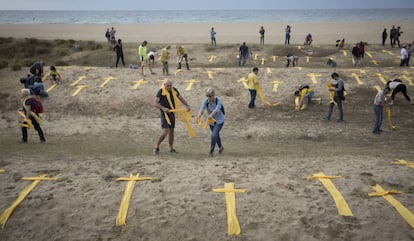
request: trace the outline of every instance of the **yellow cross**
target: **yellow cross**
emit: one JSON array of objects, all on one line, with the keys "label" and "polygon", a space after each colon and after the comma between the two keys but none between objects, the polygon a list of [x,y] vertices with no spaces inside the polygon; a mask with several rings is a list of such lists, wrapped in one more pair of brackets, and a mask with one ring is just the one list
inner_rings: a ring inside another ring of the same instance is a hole
[{"label": "yellow cross", "polygon": [[280,82],[276,79],[271,82],[269,83],[273,83],[273,87],[272,92],[277,92],[279,83]]},{"label": "yellow cross", "polygon": [[392,52],[388,50],[382,50],[383,53],[388,53],[388,54],[393,56],[396,55]]},{"label": "yellow cross", "polygon": [[70,85],[70,86],[74,86],[82,80],[86,78],[86,76],[79,76],[78,79],[71,84]]},{"label": "yellow cross", "polygon": [[267,66],[266,70],[268,74],[271,74],[272,73],[272,69],[268,67]]},{"label": "yellow cross", "polygon": [[92,67],[88,66],[90,67],[84,67],[84,70],[92,70],[96,69],[96,67]]},{"label": "yellow cross", "polygon": [[114,77],[110,76],[105,78],[104,77],[104,81],[99,87],[103,88],[108,83],[112,80],[117,79]]},{"label": "yellow cross", "polygon": [[210,55],[209,57],[208,55],[209,62],[214,62],[212,61],[216,60],[217,56],[215,55]]},{"label": "yellow cross", "polygon": [[401,78],[408,82],[410,86],[414,86],[413,82],[411,78],[404,74]]},{"label": "yellow cross", "polygon": [[174,75],[177,76],[177,74],[183,71],[182,69],[179,69],[175,71]]},{"label": "yellow cross", "polygon": [[261,60],[261,64],[264,65],[266,60],[267,59],[263,58]]},{"label": "yellow cross", "polygon": [[226,204],[227,222],[228,226],[227,227],[227,231],[228,235],[239,235],[241,231],[240,228],[239,222],[237,217],[236,210],[235,194],[236,192],[241,193],[245,192],[245,189],[234,189],[234,183],[225,183],[224,188],[225,189],[213,189],[213,192],[225,192]]},{"label": "yellow cross", "polygon": [[27,178],[23,177],[22,180],[30,181],[34,181],[25,188],[20,192],[20,193],[17,199],[12,203],[10,207],[5,210],[0,216],[0,225],[1,223],[3,230],[9,218],[13,212],[14,210],[25,198],[38,184],[41,181],[53,181],[58,179],[56,178],[48,178],[47,175],[42,175],[38,177],[29,177]]},{"label": "yellow cross", "polygon": [[277,58],[277,56],[272,56],[272,61],[275,62],[276,62]]},{"label": "yellow cross", "polygon": [[411,168],[414,169],[414,162],[409,162],[405,160],[394,160],[396,161],[392,162],[392,164],[401,165],[403,165]]},{"label": "yellow cross", "polygon": [[66,70],[72,68],[72,66],[55,66],[59,69],[61,69]]},{"label": "yellow cross", "polygon": [[[389,191],[385,191],[379,184],[376,185],[372,187],[376,192],[377,193],[369,193],[372,194],[368,196],[381,196],[389,202],[397,211],[410,226],[414,229],[414,215],[405,207],[397,200],[393,197],[392,196],[391,194],[398,193],[398,191],[394,190]],[[377,194],[386,194],[384,195],[375,195]]]},{"label": "yellow cross", "polygon": [[351,76],[354,77],[359,85],[363,85],[364,84],[361,80],[359,76],[360,75],[355,74],[357,73],[352,73]]},{"label": "yellow cross", "polygon": [[353,214],[349,207],[347,203],[340,192],[337,190],[335,186],[330,179],[339,178],[341,177],[339,176],[327,176],[322,172],[315,174],[312,176],[308,178],[311,179],[318,179],[324,186],[331,195],[336,205],[338,210],[338,214],[344,216],[353,216]]},{"label": "yellow cross", "polygon": [[70,96],[75,96],[79,94],[79,93],[82,89],[87,88],[90,86],[88,85],[78,85],[76,86],[77,90]]},{"label": "yellow cross", "polygon": [[146,84],[148,82],[144,79],[141,79],[137,81],[134,81],[135,84],[130,88],[133,90],[137,89],[140,85]]},{"label": "yellow cross", "polygon": [[188,85],[186,89],[184,90],[188,91],[192,89],[192,85],[195,83],[197,83],[201,82],[194,79],[191,79],[189,80],[184,81],[189,84]]},{"label": "yellow cross", "polygon": [[255,53],[257,54],[254,54],[254,60],[257,60],[259,55],[260,54]]},{"label": "yellow cross", "polygon": [[373,59],[371,61],[374,65],[378,66],[379,65],[377,61]]},{"label": "yellow cross", "polygon": [[320,77],[323,75],[320,74],[311,73],[307,74],[308,78],[309,76],[310,78],[314,84],[318,83],[317,79],[316,78],[316,77]]},{"label": "yellow cross", "polygon": [[371,58],[373,58],[372,54],[369,52],[365,52],[365,54]]},{"label": "yellow cross", "polygon": [[295,46],[300,50],[302,47],[303,46]]},{"label": "yellow cross", "polygon": [[381,89],[381,87],[379,85],[375,85],[374,87],[377,91],[378,93]]},{"label": "yellow cross", "polygon": [[213,74],[212,76],[213,72],[211,71],[207,71],[206,74],[207,72],[208,77],[210,80],[213,79]]},{"label": "yellow cross", "polygon": [[387,82],[382,74],[383,73],[376,73],[377,76],[384,85],[387,83]]},{"label": "yellow cross", "polygon": [[347,51],[346,50],[342,50],[344,56],[347,56]]},{"label": "yellow cross", "polygon": [[132,195],[132,193],[135,187],[135,183],[138,181],[142,181],[151,180],[153,179],[149,177],[144,177],[140,178],[138,172],[138,174],[134,176],[134,175],[130,174],[130,176],[126,178],[118,178],[115,180],[120,181],[128,181],[124,194],[122,198],[120,206],[116,220],[116,226],[126,225],[126,218],[129,207],[130,200]]},{"label": "yellow cross", "polygon": [[306,60],[309,64],[310,60],[310,57],[308,56],[306,56]]},{"label": "yellow cross", "polygon": [[0,174],[5,172],[5,170],[4,169],[0,169]]},{"label": "yellow cross", "polygon": [[55,83],[49,87],[46,91],[48,93],[58,85]]},{"label": "yellow cross", "polygon": [[247,81],[249,81],[243,77],[239,79],[238,82],[241,82],[246,90],[247,89],[248,89]]}]

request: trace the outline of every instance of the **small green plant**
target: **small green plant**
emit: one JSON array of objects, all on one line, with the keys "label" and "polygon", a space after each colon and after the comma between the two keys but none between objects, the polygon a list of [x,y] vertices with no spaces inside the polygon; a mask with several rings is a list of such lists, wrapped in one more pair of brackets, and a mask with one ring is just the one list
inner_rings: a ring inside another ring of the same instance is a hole
[{"label": "small green plant", "polygon": [[8,62],[4,60],[0,60],[0,69],[7,68],[8,66]]},{"label": "small green plant", "polygon": [[11,67],[13,71],[18,71],[22,69],[21,65],[17,63],[16,63],[11,66]]}]

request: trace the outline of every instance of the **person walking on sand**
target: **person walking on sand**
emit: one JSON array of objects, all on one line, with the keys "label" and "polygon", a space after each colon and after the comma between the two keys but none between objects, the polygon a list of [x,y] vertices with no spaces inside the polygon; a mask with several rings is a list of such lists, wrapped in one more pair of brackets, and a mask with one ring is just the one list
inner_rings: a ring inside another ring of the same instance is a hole
[{"label": "person walking on sand", "polygon": [[214,27],[212,27],[210,31],[211,43],[211,45],[216,46],[216,39],[215,34],[216,36],[216,30],[215,32]]},{"label": "person walking on sand", "polygon": [[264,27],[262,25],[259,31],[260,41],[260,45],[264,45],[265,31]]},{"label": "person walking on sand", "polygon": [[343,116],[343,109],[342,102],[345,98],[344,97],[344,93],[345,89],[344,86],[344,82],[335,71],[331,76],[332,79],[336,80],[336,84],[332,84],[333,89],[331,90],[334,91],[334,101],[329,104],[329,106],[328,113],[326,117],[323,118],[330,122],[335,103],[336,103],[339,111],[339,117],[337,121],[339,122],[343,122],[344,121]]},{"label": "person walking on sand", "polygon": [[190,111],[190,108],[187,102],[175,87],[173,87],[173,81],[169,79],[165,79],[162,87],[158,91],[155,98],[153,106],[160,109],[160,115],[162,132],[155,144],[153,151],[154,155],[159,155],[160,149],[160,145],[167,136],[169,137],[168,140],[170,151],[170,153],[178,153],[174,148],[174,137],[175,119],[175,115],[172,111],[178,105],[177,101],[179,100],[186,107],[187,111]]},{"label": "person walking on sand", "polygon": [[34,96],[32,97],[29,89],[22,89],[21,92],[22,102],[23,108],[19,110],[19,111],[24,118],[23,122],[21,124],[22,138],[21,142],[23,143],[27,143],[28,139],[28,129],[32,127],[37,131],[41,142],[45,142],[46,140],[42,129],[40,126],[41,119],[39,115],[39,111],[41,111],[35,106],[37,105],[41,105],[39,100],[37,100]]},{"label": "person walking on sand", "polygon": [[291,30],[291,26],[287,25],[285,29],[285,45],[289,45],[290,44]]},{"label": "person walking on sand", "polygon": [[385,27],[382,33],[382,45],[385,45],[386,40],[388,36],[387,31],[387,30]]},{"label": "person walking on sand", "polygon": [[163,74],[165,75],[169,75],[169,67],[168,63],[170,55],[169,51],[170,47],[169,45],[164,48],[163,48],[161,52],[161,56],[160,61],[162,62],[163,70]]},{"label": "person walking on sand", "polygon": [[[147,41],[143,41],[141,45],[139,46],[138,51],[139,58],[141,62],[141,75],[144,76],[144,67],[146,67],[147,65]],[[154,74],[152,70],[151,66],[148,65],[148,66],[149,69],[151,74]]]},{"label": "person walking on sand", "polygon": [[241,66],[245,66],[247,60],[249,56],[249,48],[244,41],[243,43],[239,48],[239,58],[238,65]]},{"label": "person walking on sand", "polygon": [[386,95],[390,92],[390,88],[388,86],[381,90],[376,94],[376,95],[374,99],[374,106],[375,120],[373,130],[372,132],[375,134],[381,134],[382,131],[381,128],[383,117],[383,110],[386,103],[385,100]]},{"label": "person walking on sand", "polygon": [[409,55],[408,54],[407,46],[405,45],[401,48],[400,53],[400,67],[407,66],[408,66],[407,63]]},{"label": "person walking on sand", "polygon": [[361,55],[360,54],[360,50],[358,42],[353,48],[352,51],[352,57],[354,62],[354,66],[355,68],[358,64],[360,60]]},{"label": "person walking on sand", "polygon": [[215,122],[209,122],[209,126],[211,131],[211,138],[209,156],[213,158],[214,154],[215,146],[217,145],[219,149],[219,154],[223,153],[224,148],[221,142],[220,132],[224,124],[224,118],[225,120],[223,104],[221,100],[215,96],[215,91],[213,88],[209,88],[206,92],[206,99],[202,103],[199,111],[196,118],[200,120],[200,118],[206,109],[208,116],[207,118]]},{"label": "person walking on sand", "polygon": [[181,69],[183,58],[185,61],[185,63],[188,71],[190,68],[189,69],[188,57],[187,50],[181,46],[180,45],[177,49],[178,62],[178,66],[177,69]]},{"label": "person walking on sand", "polygon": [[257,78],[257,76],[259,71],[258,67],[254,67],[252,71],[248,76],[248,84],[247,82],[249,92],[250,94],[250,100],[248,106],[249,109],[255,109],[255,101],[257,94],[257,88],[259,84]]},{"label": "person walking on sand", "polygon": [[120,60],[121,60],[124,67],[125,67],[124,56],[123,52],[122,43],[121,44],[122,40],[120,39],[119,38],[116,44],[113,49],[116,53],[116,62],[115,67],[117,68],[119,61]]}]

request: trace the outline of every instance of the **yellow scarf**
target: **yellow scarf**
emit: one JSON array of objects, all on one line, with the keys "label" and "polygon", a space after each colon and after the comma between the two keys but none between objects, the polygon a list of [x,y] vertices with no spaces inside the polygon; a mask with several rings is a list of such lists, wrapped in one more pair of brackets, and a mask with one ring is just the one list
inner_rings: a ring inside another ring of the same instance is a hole
[{"label": "yellow scarf", "polygon": [[264,96],[260,85],[257,85],[256,88],[257,89],[257,93],[259,97],[263,104],[264,103],[265,105],[272,106],[277,106],[280,104],[278,103],[271,103],[268,101],[264,99]]},{"label": "yellow scarf", "polygon": [[[174,88],[172,88],[172,97],[174,101],[175,107],[172,103],[171,95],[164,85],[163,85],[161,89],[162,91],[161,95],[165,96],[168,102],[170,107],[171,107],[170,112],[176,112],[177,114],[176,116],[177,120],[181,120],[185,122],[187,129],[191,138],[196,136],[196,134],[191,125],[189,122],[191,117],[191,113],[185,109],[181,109],[181,106],[177,94],[178,96],[177,90],[176,92]],[[163,112],[166,120],[169,125],[171,125],[171,122],[169,117],[167,113]]]}]

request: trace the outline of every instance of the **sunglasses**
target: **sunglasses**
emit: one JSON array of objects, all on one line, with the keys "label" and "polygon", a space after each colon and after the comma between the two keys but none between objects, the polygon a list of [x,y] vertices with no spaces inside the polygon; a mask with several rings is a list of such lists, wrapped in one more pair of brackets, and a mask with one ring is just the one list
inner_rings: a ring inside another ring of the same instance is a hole
[{"label": "sunglasses", "polygon": [[206,97],[213,97],[215,95],[206,95]]}]

